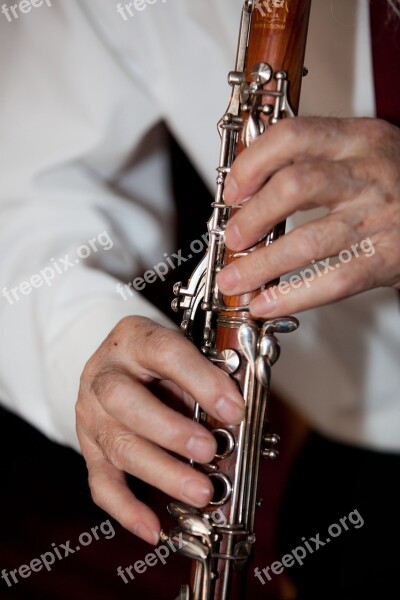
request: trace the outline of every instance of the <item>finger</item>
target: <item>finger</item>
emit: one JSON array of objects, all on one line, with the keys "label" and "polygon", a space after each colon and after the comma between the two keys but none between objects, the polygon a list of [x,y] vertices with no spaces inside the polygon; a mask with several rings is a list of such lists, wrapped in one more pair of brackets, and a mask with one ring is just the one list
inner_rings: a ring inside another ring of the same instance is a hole
[{"label": "finger", "polygon": [[155,487],[170,496],[197,507],[202,507],[208,504],[212,497],[213,487],[209,478],[204,474],[194,469],[188,464],[182,462],[161,449],[147,440],[124,429],[115,423],[109,425],[101,432],[96,435],[96,444],[101,450],[105,458],[119,471],[126,472]]},{"label": "finger", "polygon": [[[108,360],[112,366],[114,358],[124,366],[125,370],[145,382],[155,378],[171,380],[198,402],[206,412],[221,421],[228,424],[239,424],[244,417],[244,401],[235,383],[229,376],[203,356],[194,345],[177,332],[164,328],[147,319],[142,319],[142,324],[138,326],[128,321],[125,325],[121,334],[118,326],[114,331],[108,342],[109,353]],[[117,349],[114,344],[119,342],[119,343]]]},{"label": "finger", "polygon": [[276,287],[265,291],[250,304],[250,312],[255,316],[263,318],[277,317],[295,313],[335,302],[378,286],[377,275],[379,271],[380,260],[375,256],[360,256],[356,261],[345,264],[338,263],[333,270],[329,270],[322,278],[316,275],[313,280],[298,282],[294,285],[283,283]]},{"label": "finger", "polygon": [[84,440],[82,435],[80,441],[83,454],[86,459],[89,476],[89,484],[94,502],[119,522],[122,526],[150,544],[156,545],[159,541],[160,523],[158,518],[154,512],[142,502],[137,499],[128,487],[124,473],[118,469],[107,460],[98,448],[93,447],[92,443]]},{"label": "finger", "polygon": [[[365,153],[365,147],[362,151],[365,141],[364,136],[359,133],[362,124],[367,123],[367,119],[348,119],[307,117],[306,118],[286,119],[271,127],[253,143],[250,147],[240,154],[233,164],[224,186],[224,196],[227,204],[236,204],[241,202],[256,193],[272,174],[289,164],[310,159],[341,160],[352,156],[359,152]],[[356,130],[359,135],[353,135]],[[367,129],[366,125],[363,130]]]},{"label": "finger", "polygon": [[165,390],[168,394],[179,400],[179,402],[184,404],[187,408],[193,409],[195,401],[190,395],[181,389],[178,385],[173,382],[169,380],[162,380],[156,383],[161,390]]},{"label": "finger", "polygon": [[164,448],[201,463],[208,463],[213,459],[216,452],[216,440],[212,434],[199,424],[168,407],[159,400],[145,387],[127,374],[119,371],[108,371],[99,374],[93,379],[92,390],[106,412],[120,423],[126,427],[128,431],[135,433]]},{"label": "finger", "polygon": [[195,402],[193,398],[176,384],[169,380],[156,380],[147,387],[151,392],[165,404],[174,410],[192,419]]},{"label": "finger", "polygon": [[320,206],[324,206],[330,209],[360,195],[365,188],[366,183],[359,171],[359,164],[355,161],[310,161],[288,166],[274,175],[263,188],[256,193],[228,222],[225,233],[225,240],[227,247],[238,252],[254,245],[278,224],[282,222],[297,211]]},{"label": "finger", "polygon": [[306,224],[281,237],[269,246],[259,249],[231,264],[217,275],[217,283],[221,292],[228,295],[244,293],[258,288],[267,282],[273,281],[283,275],[311,264],[326,257],[336,256],[345,249],[351,246],[351,252],[358,254],[361,250],[358,240],[359,234],[352,225],[352,217],[345,210]]}]

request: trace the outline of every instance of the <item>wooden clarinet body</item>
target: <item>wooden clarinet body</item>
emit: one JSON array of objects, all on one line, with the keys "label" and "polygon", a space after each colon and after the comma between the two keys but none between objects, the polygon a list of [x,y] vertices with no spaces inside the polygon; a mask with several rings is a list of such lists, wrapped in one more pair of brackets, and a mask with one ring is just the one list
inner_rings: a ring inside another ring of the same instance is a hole
[{"label": "wooden clarinet body", "polygon": [[261,246],[268,245],[284,233],[285,223],[278,225],[255,247],[240,253],[233,253],[224,246],[224,233],[227,222],[237,209],[226,205],[224,199],[224,183],[234,159],[269,127],[286,118],[294,117],[298,111],[311,0],[246,0],[243,5],[236,65],[228,78],[232,93],[228,108],[218,125],[221,136],[221,148],[216,197],[211,218],[208,224],[209,249],[185,288],[179,282],[174,288],[173,309],[184,311],[182,330],[192,339],[194,320],[203,317],[201,349],[206,356],[236,380],[243,396],[246,408],[244,421],[238,426],[227,426],[204,413],[199,405],[195,405],[194,418],[213,432],[217,440],[218,450],[212,463],[195,467],[205,470],[213,481],[215,493],[211,504],[202,511],[178,502],[171,502],[168,508],[178,525],[176,529],[162,533],[162,539],[172,541],[181,552],[193,560],[192,582],[181,587],[177,600],[233,600],[245,598],[245,582],[255,540],[254,517],[257,506],[257,486],[260,458],[277,458],[278,437],[266,429],[266,418],[272,366],[279,357],[280,345],[276,334],[293,332],[298,326],[297,320],[289,317],[257,322],[249,313],[248,304],[263,290],[256,290],[240,296],[226,297],[219,292],[215,276],[225,266]]}]

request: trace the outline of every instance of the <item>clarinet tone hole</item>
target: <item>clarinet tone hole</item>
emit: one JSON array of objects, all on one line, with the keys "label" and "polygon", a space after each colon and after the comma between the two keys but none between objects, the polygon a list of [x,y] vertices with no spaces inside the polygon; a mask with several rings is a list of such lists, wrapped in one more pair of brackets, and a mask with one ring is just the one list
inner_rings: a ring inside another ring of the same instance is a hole
[{"label": "clarinet tone hole", "polygon": [[214,429],[212,432],[216,440],[217,444],[217,449],[215,457],[219,459],[225,459],[229,457],[232,453],[235,447],[235,441],[233,435],[228,431],[224,429]]},{"label": "clarinet tone hole", "polygon": [[229,499],[231,495],[232,491],[232,487],[231,482],[225,474],[221,473],[210,473],[209,476],[213,484],[214,490],[213,498],[210,502],[210,506],[221,506],[225,504]]}]

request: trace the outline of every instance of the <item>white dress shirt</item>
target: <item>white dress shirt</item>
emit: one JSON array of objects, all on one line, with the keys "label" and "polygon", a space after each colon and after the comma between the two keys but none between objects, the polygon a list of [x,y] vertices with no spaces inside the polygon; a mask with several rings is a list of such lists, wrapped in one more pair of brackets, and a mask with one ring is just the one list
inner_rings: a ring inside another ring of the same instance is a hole
[{"label": "white dress shirt", "polygon": [[[139,313],[167,324],[168,320],[136,292],[125,301],[116,291],[117,281],[128,282],[162,260],[165,253],[173,252],[174,209],[171,196],[166,146],[162,122],[166,122],[212,191],[219,148],[216,124],[227,105],[230,91],[225,79],[234,62],[242,0],[153,0],[124,20],[113,0],[54,0],[10,20],[0,13],[0,254],[0,332],[0,401],[53,439],[78,449],[74,420],[74,407],[83,365],[122,316]],[[394,290],[382,289],[301,315],[301,330],[283,339],[282,359],[274,368],[274,386],[321,432],[347,442],[382,449],[400,450],[399,358],[400,354],[400,308]],[[316,0],[313,4],[306,62],[311,74],[303,81],[302,114],[374,116],[374,102],[368,28],[368,0]],[[78,249],[90,241],[108,238],[112,240],[109,248],[97,246],[87,258],[77,258]],[[55,263],[60,267],[50,285],[31,278]],[[17,288],[18,299],[2,293]],[[35,287],[20,286],[25,281],[36,281]]]}]

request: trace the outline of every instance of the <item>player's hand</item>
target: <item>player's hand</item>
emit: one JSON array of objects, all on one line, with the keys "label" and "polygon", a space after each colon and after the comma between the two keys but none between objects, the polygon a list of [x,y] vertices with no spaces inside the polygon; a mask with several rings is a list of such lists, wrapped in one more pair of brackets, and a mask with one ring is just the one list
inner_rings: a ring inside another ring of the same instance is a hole
[{"label": "player's hand", "polygon": [[[228,223],[225,238],[228,248],[238,252],[251,247],[276,225],[298,211],[319,207],[327,208],[327,215],[297,228],[277,241],[242,258],[219,273],[217,280],[220,290],[227,295],[238,294],[259,288],[263,284],[293,271],[301,270],[300,275],[274,290],[273,294],[267,291],[251,303],[252,314],[262,317],[280,316],[333,302],[378,286],[400,287],[400,130],[383,121],[370,119],[297,118],[284,120],[271,127],[237,158],[226,181],[225,202],[244,205]],[[337,266],[332,263],[331,257],[338,257]]]},{"label": "player's hand", "polygon": [[164,328],[145,318],[132,316],[120,321],[86,365],[82,375],[78,401],[76,408],[78,437],[88,470],[91,492],[95,502],[128,529],[146,541],[157,544],[161,527],[158,518],[152,510],[133,495],[126,483],[125,473],[131,474],[177,499],[197,507],[205,506],[212,497],[212,485],[209,478],[172,454],[201,463],[206,463],[212,460],[216,451],[216,443],[213,435],[202,426],[160,401],[148,387],[157,382],[184,405],[192,407],[194,399],[212,416],[227,424],[238,424],[243,418],[243,400],[234,382],[200,353],[194,345],[177,332]]}]

